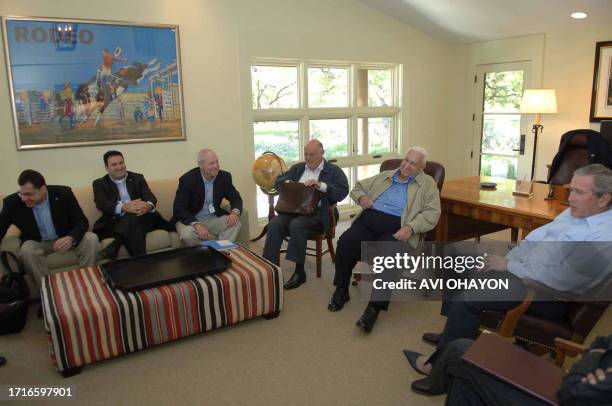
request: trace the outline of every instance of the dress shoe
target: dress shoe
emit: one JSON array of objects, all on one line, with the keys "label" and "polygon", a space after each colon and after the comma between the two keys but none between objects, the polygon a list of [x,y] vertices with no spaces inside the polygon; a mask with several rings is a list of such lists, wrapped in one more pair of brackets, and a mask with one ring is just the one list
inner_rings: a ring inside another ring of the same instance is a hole
[{"label": "dress shoe", "polygon": [[432,391],[429,377],[425,378],[413,381],[411,385],[411,389],[415,392],[422,395],[430,396],[434,396],[437,394]]},{"label": "dress shoe", "polygon": [[345,303],[347,303],[350,299],[347,289],[342,287],[337,287],[332,296],[328,305],[328,310],[333,312],[338,311],[342,309]]},{"label": "dress shoe", "polygon": [[380,310],[372,305],[368,305],[362,315],[356,323],[357,326],[361,328],[367,333],[371,331],[377,319]]},{"label": "dress shoe", "polygon": [[439,342],[440,338],[440,334],[434,333],[426,333],[422,335],[422,340],[426,343],[435,346],[437,346]]},{"label": "dress shoe", "polygon": [[306,275],[300,273],[294,272],[288,282],[284,284],[284,289],[289,290],[297,288],[302,284],[306,282]]},{"label": "dress shoe", "polygon": [[429,375],[418,369],[417,363],[417,360],[419,356],[423,356],[420,353],[408,350],[403,350],[403,352],[405,356],[409,362],[412,368],[418,373],[422,375]]}]

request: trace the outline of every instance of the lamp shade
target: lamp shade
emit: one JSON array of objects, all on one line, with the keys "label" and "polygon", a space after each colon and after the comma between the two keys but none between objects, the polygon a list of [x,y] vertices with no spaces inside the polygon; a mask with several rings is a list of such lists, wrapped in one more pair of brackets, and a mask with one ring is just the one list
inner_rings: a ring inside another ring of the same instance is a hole
[{"label": "lamp shade", "polygon": [[557,113],[556,93],[554,89],[525,89],[522,98],[520,108],[520,113],[533,114],[538,114]]}]

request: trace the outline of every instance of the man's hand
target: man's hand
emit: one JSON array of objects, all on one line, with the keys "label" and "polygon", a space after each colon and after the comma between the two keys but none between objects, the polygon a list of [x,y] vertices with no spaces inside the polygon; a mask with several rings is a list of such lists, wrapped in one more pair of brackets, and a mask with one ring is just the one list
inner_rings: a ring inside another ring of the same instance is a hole
[{"label": "man's hand", "polygon": [[320,185],[319,184],[319,181],[314,179],[312,179],[304,182],[304,184],[306,187],[315,186],[317,189]]},{"label": "man's hand", "polygon": [[122,209],[124,212],[134,214],[138,216],[145,214],[152,210],[151,205],[144,201],[140,199],[136,199],[123,204]]},{"label": "man's hand", "polygon": [[364,195],[359,198],[358,203],[364,210],[367,209],[371,208],[373,206],[373,202],[371,198],[369,196],[365,195]]},{"label": "man's hand", "polygon": [[237,224],[239,220],[239,216],[234,212],[231,212],[227,217],[226,221],[227,225],[232,226],[236,225]]},{"label": "man's hand", "polygon": [[74,240],[72,236],[66,236],[56,240],[53,245],[53,250],[56,252],[60,253],[64,253],[71,249],[73,245]]},{"label": "man's hand", "polygon": [[208,240],[209,238],[209,233],[206,227],[202,224],[198,223],[194,225],[194,228],[199,239],[202,240]]},{"label": "man's hand", "polygon": [[[581,381],[584,383],[588,382],[590,385],[594,385],[606,379],[606,372],[605,372],[601,369],[596,369],[594,373],[588,373],[585,378],[584,376]],[[608,368],[607,372],[609,373],[610,368]]]},{"label": "man's hand", "polygon": [[400,241],[407,241],[411,238],[413,234],[413,229],[409,226],[405,226],[401,228],[392,236],[397,240]]},{"label": "man's hand", "polygon": [[507,266],[509,261],[504,257],[497,255],[488,255],[485,260],[485,265],[482,269],[482,271],[497,271],[502,272],[507,270]]}]

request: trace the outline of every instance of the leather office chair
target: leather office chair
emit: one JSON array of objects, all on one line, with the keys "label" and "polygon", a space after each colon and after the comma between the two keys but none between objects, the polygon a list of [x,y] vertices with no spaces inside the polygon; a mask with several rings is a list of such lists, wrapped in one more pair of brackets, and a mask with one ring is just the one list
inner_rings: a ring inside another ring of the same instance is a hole
[{"label": "leather office chair", "polygon": [[[493,331],[505,337],[513,337],[523,342],[534,345],[539,352],[556,352],[556,361],[560,366],[563,362],[564,354],[556,351],[555,339],[559,338],[582,344],[588,335],[609,305],[609,301],[576,301],[565,293],[555,291],[532,282],[529,286],[527,298],[518,306],[504,314],[499,312],[484,312],[481,318],[481,329]],[[569,305],[568,313],[560,318],[551,318],[534,316],[526,313],[533,300],[536,290],[543,291],[555,298],[568,301]],[[603,294],[589,293],[587,297],[604,297],[606,291],[610,290],[610,278],[606,282],[595,288]]]},{"label": "leather office chair", "polygon": [[548,183],[555,185],[560,185],[569,184],[575,170],[590,163],[587,145],[587,135],[583,133],[574,136],[569,142],[567,146],[562,153],[560,164],[553,173],[549,173],[548,178]]},{"label": "leather office chair", "polygon": [[[316,275],[319,279],[321,277],[322,261],[322,256],[329,252],[333,263],[335,263],[335,257],[336,259],[335,250],[333,244],[333,240],[335,237],[336,226],[337,222],[334,211],[337,204],[328,205],[328,213],[330,227],[326,233],[317,234],[308,239],[308,241],[315,241],[315,247],[306,247],[306,256],[316,257]],[[327,249],[323,251],[323,240],[327,241]],[[283,249],[279,252],[286,252],[286,249]],[[284,239],[288,242],[288,237]]]}]

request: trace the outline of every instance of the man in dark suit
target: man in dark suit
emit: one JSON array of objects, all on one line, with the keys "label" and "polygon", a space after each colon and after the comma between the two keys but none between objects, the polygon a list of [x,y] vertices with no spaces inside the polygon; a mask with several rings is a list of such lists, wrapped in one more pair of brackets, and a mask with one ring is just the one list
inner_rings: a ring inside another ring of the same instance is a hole
[{"label": "man in dark suit", "polygon": [[[328,206],[341,201],[348,195],[349,189],[347,178],[341,168],[328,162],[323,158],[324,150],[322,143],[317,140],[312,140],[304,147],[304,162],[293,165],[287,173],[277,177],[275,184],[275,189],[280,190],[283,183],[292,181],[304,183],[305,186],[314,186],[321,192],[320,204],[316,213],[312,216],[280,214],[270,220],[263,255],[266,259],[279,265],[280,248],[286,235],[290,237],[286,255],[286,259],[295,262],[295,272],[284,286],[285,289],[295,289],[306,281],[306,275],[304,267],[307,240],[310,236],[327,231],[329,225]],[[339,215],[336,208],[335,213],[337,219]]]},{"label": "man in dark suit", "polygon": [[107,175],[93,182],[94,199],[96,206],[104,215],[94,223],[93,230],[101,240],[111,237],[115,240],[102,251],[106,257],[113,259],[117,257],[120,247],[124,244],[130,256],[146,255],[146,234],[150,231],[157,229],[168,229],[169,225],[155,209],[157,201],[142,174],[127,171],[123,155],[118,151],[107,151],[103,157]]},{"label": "man in dark suit", "polygon": [[[192,169],[180,177],[173,208],[174,215],[171,223],[176,223],[176,229],[183,244],[187,246],[195,246],[204,240],[224,240],[235,241],[241,226],[239,219],[243,206],[242,198],[232,183],[232,177],[230,173],[220,169],[218,157],[215,152],[209,149],[202,149],[197,156],[198,167]],[[221,203],[224,198],[229,201],[231,208],[229,213],[220,207]]]},{"label": "man in dark suit", "polygon": [[39,173],[33,170],[24,170],[18,178],[19,191],[6,197],[0,215],[0,241],[4,236],[12,224],[20,229],[22,243],[19,254],[26,271],[30,273],[40,289],[40,279],[48,274],[48,266],[46,260],[46,256],[52,253],[64,253],[74,248],[79,258],[80,267],[91,266],[95,263],[99,245],[98,239],[95,234],[87,231],[89,223],[71,189],[65,186],[47,186],[44,177]]}]

